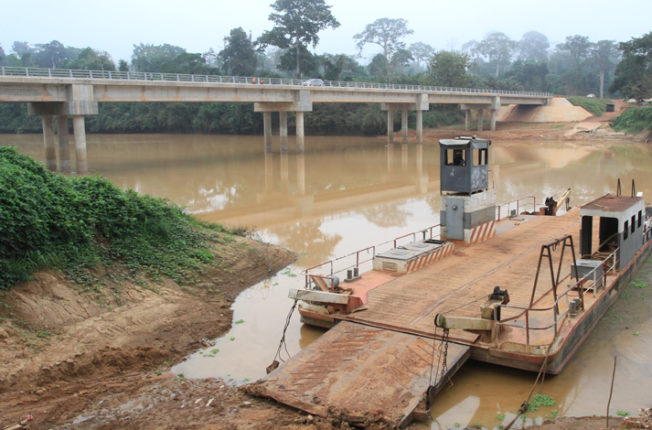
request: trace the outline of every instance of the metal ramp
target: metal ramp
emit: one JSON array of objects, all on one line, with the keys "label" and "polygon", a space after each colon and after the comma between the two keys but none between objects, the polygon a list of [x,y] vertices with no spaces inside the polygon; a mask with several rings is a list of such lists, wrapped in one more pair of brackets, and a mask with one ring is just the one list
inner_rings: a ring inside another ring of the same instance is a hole
[{"label": "metal ramp", "polygon": [[[251,394],[272,398],[279,402],[317,416],[337,416],[350,423],[363,425],[378,422],[393,426],[400,426],[410,421],[413,412],[424,398],[430,384],[431,373],[435,392],[457,371],[470,355],[470,347],[448,343],[447,370],[443,377],[436,375],[440,341],[403,333],[342,321],[265,378],[247,388]],[[435,342],[435,352],[433,361],[433,342]]]}]

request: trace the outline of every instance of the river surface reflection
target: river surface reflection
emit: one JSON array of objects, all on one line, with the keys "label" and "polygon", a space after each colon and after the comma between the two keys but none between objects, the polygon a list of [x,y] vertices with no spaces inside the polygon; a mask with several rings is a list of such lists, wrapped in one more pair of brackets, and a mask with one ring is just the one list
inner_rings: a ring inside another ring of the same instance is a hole
[{"label": "river surface reflection", "polygon": [[[274,355],[291,302],[286,292],[303,284],[303,268],[439,223],[439,152],[437,142],[386,145],[385,138],[345,137],[307,137],[305,155],[264,153],[262,137],[183,135],[88,135],[89,171],[108,177],[115,185],[176,202],[206,221],[254,228],[258,238],[292,249],[298,254],[297,263],[243,292],[234,303],[234,328],[211,347],[196,353],[173,369],[187,377],[219,376],[237,385],[261,377]],[[490,154],[491,181],[495,187],[499,203],[532,194],[538,201],[572,187],[571,205],[577,206],[609,191],[614,192],[619,177],[627,194],[634,177],[637,189],[652,200],[652,146],[628,142],[494,141]],[[557,406],[542,409],[541,414],[604,415],[614,353],[620,357],[611,411],[626,410],[635,414],[638,407],[648,406],[652,398],[652,374],[647,359],[652,353],[652,294],[619,301],[560,376],[546,379],[541,391],[556,399]],[[510,418],[527,394],[536,375],[469,362],[435,401],[430,428],[445,428],[477,424],[491,428]],[[301,326],[295,313],[287,330],[288,352],[292,355],[321,335],[319,330]],[[0,135],[0,145],[16,145],[20,151],[43,161],[42,137],[35,135]],[[628,294],[640,295],[648,290],[640,289]]]}]

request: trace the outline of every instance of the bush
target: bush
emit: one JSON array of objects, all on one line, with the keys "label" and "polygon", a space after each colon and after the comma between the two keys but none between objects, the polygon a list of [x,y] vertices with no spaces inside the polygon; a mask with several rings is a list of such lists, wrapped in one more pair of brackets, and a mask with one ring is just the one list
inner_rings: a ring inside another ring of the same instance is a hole
[{"label": "bush", "polygon": [[567,100],[576,106],[579,106],[594,114],[595,116],[599,116],[603,115],[606,110],[606,105],[612,102],[608,99],[591,98],[585,97],[575,96],[573,97],[567,97]]},{"label": "bush", "polygon": [[216,237],[216,230],[222,230],[220,226],[201,224],[182,212],[182,208],[162,199],[139,195],[132,190],[122,191],[102,177],[70,178],[47,171],[41,164],[9,147],[0,147],[0,252],[0,289],[8,289],[18,282],[28,280],[34,272],[47,267],[57,268],[77,280],[90,278],[82,272],[93,269],[98,262],[124,264],[132,273],[141,272],[151,276],[166,275],[180,283],[191,282],[202,264],[210,259],[209,245]]},{"label": "bush", "polygon": [[614,121],[612,125],[615,130],[631,133],[637,133],[646,129],[652,132],[652,107],[644,107],[640,108],[628,109],[617,117]]}]

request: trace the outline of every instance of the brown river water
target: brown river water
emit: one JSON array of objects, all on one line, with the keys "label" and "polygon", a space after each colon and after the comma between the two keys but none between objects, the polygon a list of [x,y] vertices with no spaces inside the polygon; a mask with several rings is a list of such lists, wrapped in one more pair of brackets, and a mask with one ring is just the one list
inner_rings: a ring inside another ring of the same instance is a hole
[{"label": "brown river water", "polygon": [[[234,321],[232,329],[212,346],[189,357],[172,370],[189,378],[219,377],[238,385],[264,376],[266,367],[273,359],[291,303],[287,290],[303,286],[303,268],[439,223],[439,153],[436,141],[427,141],[422,145],[387,145],[384,138],[348,137],[306,137],[306,155],[279,154],[276,141],[274,153],[264,155],[262,136],[150,135],[88,135],[88,156],[90,173],[106,176],[118,186],[174,201],[204,220],[253,228],[257,238],[292,249],[298,254],[298,261],[273,277],[242,292],[233,305]],[[605,415],[614,354],[619,357],[610,412],[625,411],[636,415],[638,408],[652,405],[652,304],[652,263],[651,259],[601,322],[561,375],[547,378],[537,391],[553,398],[557,403],[527,414],[530,421],[557,414],[570,416]],[[499,203],[534,194],[539,204],[547,196],[557,196],[568,187],[572,188],[571,205],[581,205],[607,192],[615,192],[617,178],[622,178],[624,194],[630,192],[632,178],[636,179],[636,189],[652,201],[652,146],[626,141],[591,142],[494,141],[490,151],[491,177]],[[435,400],[427,427],[438,429],[479,425],[493,429],[510,420],[527,395],[536,376],[532,374],[469,361]],[[294,354],[317,338],[323,332],[301,325],[295,312],[287,332],[288,353]],[[44,154],[40,135],[0,135],[0,145],[15,145],[21,151],[43,162]]]}]

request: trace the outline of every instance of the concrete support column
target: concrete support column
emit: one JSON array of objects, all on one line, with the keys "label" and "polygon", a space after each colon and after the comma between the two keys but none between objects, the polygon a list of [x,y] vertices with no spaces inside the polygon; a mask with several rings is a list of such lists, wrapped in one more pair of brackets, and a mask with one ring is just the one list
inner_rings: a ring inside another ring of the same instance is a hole
[{"label": "concrete support column", "polygon": [[87,174],[88,172],[87,153],[86,148],[85,117],[82,115],[73,115],[73,126],[75,143],[76,157],[76,168],[77,174]]},{"label": "concrete support column", "polygon": [[393,109],[389,106],[388,105],[387,112],[387,133],[388,143],[393,143],[394,137],[394,114]]},{"label": "concrete support column", "polygon": [[272,149],[272,125],[271,112],[266,111],[263,112],[264,140],[264,145],[265,153],[271,153]]},{"label": "concrete support column", "polygon": [[279,125],[280,143],[280,147],[281,153],[288,153],[288,136],[287,115],[287,111],[279,111]]},{"label": "concrete support column", "polygon": [[470,109],[467,109],[463,112],[465,112],[465,117],[464,130],[467,131],[469,130],[470,126]]},{"label": "concrete support column", "polygon": [[423,111],[421,110],[417,110],[416,113],[416,135],[417,143],[421,144],[422,142],[423,144]]},{"label": "concrete support column", "polygon": [[57,169],[56,151],[54,139],[53,115],[42,115],[42,120],[43,138],[45,154],[46,164],[47,168],[52,171],[56,171]]},{"label": "concrete support column", "polygon": [[482,109],[478,109],[477,112],[478,112],[477,117],[477,131],[482,131],[483,129],[483,116],[484,110]]},{"label": "concrete support column", "polygon": [[60,166],[61,172],[69,174],[71,171],[71,162],[69,142],[68,123],[68,117],[65,115],[58,115],[57,118],[58,138]]},{"label": "concrete support column", "polygon": [[496,129],[496,112],[498,112],[494,109],[491,109],[490,112],[490,129],[491,131],[495,131]]},{"label": "concrete support column", "polygon": [[404,144],[408,142],[408,110],[404,108],[401,112],[401,122],[402,142]]},{"label": "concrete support column", "polygon": [[296,111],[296,152],[300,154],[304,153],[305,146],[304,129],[304,112],[300,111]]}]

